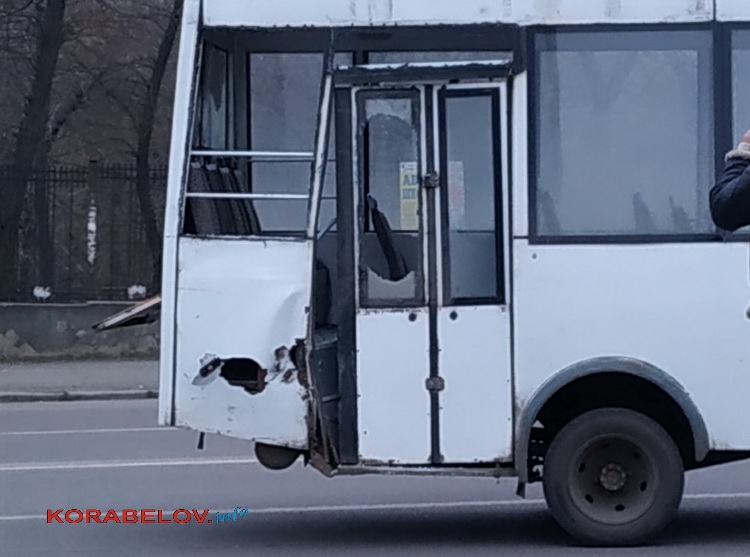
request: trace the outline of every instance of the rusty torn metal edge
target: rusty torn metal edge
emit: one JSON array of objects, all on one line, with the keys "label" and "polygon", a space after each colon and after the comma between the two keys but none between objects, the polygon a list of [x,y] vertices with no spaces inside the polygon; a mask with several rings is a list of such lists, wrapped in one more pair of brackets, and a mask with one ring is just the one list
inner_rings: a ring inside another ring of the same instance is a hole
[{"label": "rusty torn metal edge", "polygon": [[435,466],[425,464],[418,467],[391,465],[347,465],[339,466],[334,475],[347,476],[371,475],[416,476],[457,476],[468,477],[472,476],[498,478],[516,476],[513,465],[504,465],[483,467]]},{"label": "rusty torn metal edge", "polygon": [[129,321],[135,318],[141,314],[159,307],[161,303],[161,295],[159,294],[136,304],[92,326],[95,330],[102,331],[115,328],[120,326],[124,326]]}]

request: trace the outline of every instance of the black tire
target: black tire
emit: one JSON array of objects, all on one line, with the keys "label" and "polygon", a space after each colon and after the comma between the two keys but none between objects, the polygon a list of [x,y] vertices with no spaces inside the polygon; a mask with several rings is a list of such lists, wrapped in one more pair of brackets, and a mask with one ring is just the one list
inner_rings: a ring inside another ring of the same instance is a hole
[{"label": "black tire", "polygon": [[659,424],[643,414],[627,409],[607,408],[588,412],[573,419],[554,438],[544,459],[543,476],[544,493],[549,509],[559,525],[582,544],[600,546],[629,546],[646,544],[669,524],[680,504],[684,486],[684,467],[680,453],[672,438]]}]

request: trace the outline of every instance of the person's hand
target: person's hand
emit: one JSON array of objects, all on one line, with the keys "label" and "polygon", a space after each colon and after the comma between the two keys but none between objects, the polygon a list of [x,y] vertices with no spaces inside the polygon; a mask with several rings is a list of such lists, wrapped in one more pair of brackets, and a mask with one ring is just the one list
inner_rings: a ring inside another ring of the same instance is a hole
[{"label": "person's hand", "polygon": [[735,158],[741,158],[750,159],[750,129],[744,135],[740,141],[735,149],[726,154],[726,159]]}]

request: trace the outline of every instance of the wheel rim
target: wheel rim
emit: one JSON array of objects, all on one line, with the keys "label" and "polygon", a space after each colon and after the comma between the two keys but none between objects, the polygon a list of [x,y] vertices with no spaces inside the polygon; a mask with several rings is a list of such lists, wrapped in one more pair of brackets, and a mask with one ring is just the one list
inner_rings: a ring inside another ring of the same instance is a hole
[{"label": "wheel rim", "polygon": [[591,440],[579,451],[570,468],[568,484],[572,500],[579,510],[591,520],[608,525],[618,525],[631,522],[644,514],[652,506],[658,491],[659,477],[656,470],[654,456],[633,440],[625,437],[615,436],[603,436]]}]

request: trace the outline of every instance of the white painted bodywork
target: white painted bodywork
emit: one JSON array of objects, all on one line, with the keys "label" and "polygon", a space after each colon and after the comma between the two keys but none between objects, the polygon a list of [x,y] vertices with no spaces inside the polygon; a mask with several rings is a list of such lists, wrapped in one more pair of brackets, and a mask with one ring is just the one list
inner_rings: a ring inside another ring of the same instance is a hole
[{"label": "white painted bodywork", "polygon": [[528,230],[528,143],[523,135],[519,138],[518,133],[527,129],[529,113],[528,102],[528,74],[525,72],[513,78],[512,101],[513,110],[510,116],[514,138],[510,153],[511,164],[510,173],[512,177],[512,190],[510,199],[511,211],[511,224],[513,237],[526,237]]},{"label": "white painted bodywork", "polygon": [[[705,421],[712,449],[750,449],[750,430],[742,425],[746,419],[747,397],[750,392],[750,323],[744,315],[749,302],[747,244],[739,243],[600,245],[530,245],[528,241],[528,178],[527,141],[513,142],[513,320],[515,404],[519,413],[547,380],[570,365],[600,356],[623,356],[638,359],[663,369],[685,388]],[[516,137],[526,129],[527,80],[525,74],[514,79],[514,128]]]},{"label": "white painted bodywork", "polygon": [[[512,443],[513,435],[509,313],[505,307],[493,306],[439,308],[438,326],[440,350],[439,365],[440,375],[445,379],[445,390],[440,393],[440,434],[441,452],[446,463],[460,463],[506,461],[512,459]],[[449,317],[454,310],[458,316],[455,321]]]},{"label": "white painted bodywork", "polygon": [[[467,0],[459,3],[449,0],[318,0],[314,2],[307,0],[288,0],[282,5],[268,1],[204,0],[204,19],[207,26],[250,26],[254,27],[295,26],[404,25],[428,24],[507,23],[526,25],[543,24],[626,23],[690,22],[709,21],[715,16],[712,0],[515,0]],[[744,0],[723,0],[722,10],[730,13]]]},{"label": "white painted bodywork", "polygon": [[182,237],[180,241],[177,301],[177,340],[175,425],[283,446],[305,449],[308,441],[306,420],[308,405],[306,391],[296,379],[285,384],[278,375],[261,393],[251,394],[219,377],[205,385],[194,385],[194,380],[207,354],[223,358],[251,358],[270,373],[274,364],[274,351],[281,346],[292,347],[298,339],[307,337],[307,309],[310,299],[310,270],[312,266],[312,243],[307,241],[243,239],[205,239]]},{"label": "white painted bodywork", "polygon": [[[507,305],[442,306],[438,308],[439,375],[445,380],[445,390],[440,393],[440,449],[445,463],[498,462],[511,460],[513,455],[513,413],[510,310]],[[510,270],[508,153],[507,82],[503,82],[491,85],[497,89],[500,97],[498,130],[500,134],[502,182],[496,195],[500,195],[502,200],[502,215],[503,267]],[[502,288],[510,299],[510,273],[506,271]],[[464,90],[476,88],[476,84],[448,85],[449,90]],[[443,228],[449,225],[441,219],[442,213],[438,204],[438,221]],[[435,152],[435,168],[441,168],[439,151]],[[445,299],[443,294],[444,282],[439,280],[440,301]],[[436,91],[434,121],[438,122],[438,104]],[[443,269],[442,258],[438,253],[437,269]],[[479,84],[480,88],[487,90],[489,84]],[[454,312],[457,319],[450,319]]]},{"label": "white painted bodywork", "polygon": [[[358,411],[359,451],[361,459],[395,463],[428,463],[430,453],[430,406],[425,381],[429,375],[429,325],[427,308],[410,310],[360,310],[357,321],[357,347]],[[415,321],[408,320],[410,312],[417,316]]]},{"label": "white painted bodywork", "polygon": [[716,0],[716,19],[720,21],[750,21],[750,3],[746,0]]},{"label": "white painted bodywork", "polygon": [[[712,449],[742,449],[750,447],[750,430],[739,425],[746,419],[747,395],[750,391],[750,345],[747,341],[750,325],[744,314],[750,295],[748,288],[747,245],[739,244],[589,245],[530,245],[528,241],[528,190],[526,141],[513,142],[513,211],[514,219],[513,266],[514,368],[516,407],[521,411],[545,382],[570,365],[599,356],[625,356],[638,359],[661,368],[683,386],[697,406],[708,428]],[[514,131],[526,130],[526,75],[514,79]]]},{"label": "white painted bodywork", "polygon": [[194,69],[196,64],[198,33],[201,11],[201,0],[185,0],[179,46],[173,114],[166,199],[164,230],[162,282],[160,361],[158,407],[158,424],[168,426],[173,424],[173,413],[175,368],[177,257],[181,207],[179,201],[182,195],[188,163],[186,156],[190,134],[191,112],[193,92]]},{"label": "white painted bodywork", "polygon": [[682,384],[699,409],[707,425],[712,449],[750,449],[750,428],[746,427],[750,376],[750,323],[744,315],[749,295],[747,281],[747,248],[745,244],[605,245],[595,246],[529,246],[525,240],[517,240],[514,245],[515,258],[514,335],[517,401],[522,407],[547,379],[569,365],[598,356],[625,356],[642,360],[660,368]]}]

